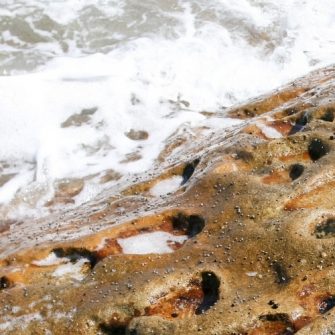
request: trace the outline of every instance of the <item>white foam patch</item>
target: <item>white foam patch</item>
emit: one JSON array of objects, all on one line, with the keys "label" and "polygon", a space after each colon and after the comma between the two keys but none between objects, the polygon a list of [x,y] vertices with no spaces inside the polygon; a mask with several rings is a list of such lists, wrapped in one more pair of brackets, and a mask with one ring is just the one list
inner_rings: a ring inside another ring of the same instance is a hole
[{"label": "white foam patch", "polygon": [[167,244],[170,242],[175,242],[183,244],[187,240],[187,236],[176,236],[166,232],[154,232],[152,233],[147,233],[123,239],[118,239],[117,241],[122,248],[124,254],[145,254],[156,253],[160,254],[169,253],[173,252],[173,249]]},{"label": "white foam patch", "polygon": [[267,138],[274,139],[282,138],[283,136],[280,132],[275,129],[275,128],[268,126],[261,122],[257,122],[256,125],[260,128],[262,132]]},{"label": "white foam patch", "polygon": [[82,272],[83,266],[88,263],[89,263],[89,259],[83,258],[81,259],[75,263],[68,262],[68,263],[60,265],[53,273],[52,275],[55,277],[69,277],[80,281],[84,279],[85,276]]},{"label": "white foam patch", "polygon": [[71,262],[68,258],[64,257],[57,257],[55,253],[53,252],[43,259],[31,262],[33,264],[42,267],[52,266],[59,265],[56,269],[52,274],[53,277],[69,277],[78,280],[82,280],[84,277],[84,273],[83,275],[82,270],[84,265],[90,262],[87,258],[82,258],[75,262],[76,263]]},{"label": "white foam patch", "polygon": [[256,277],[258,273],[259,272],[246,272],[246,275],[249,277]]},{"label": "white foam patch", "polygon": [[7,321],[2,323],[0,323],[0,330],[6,330],[8,331],[15,328],[24,329],[32,322],[35,321],[42,321],[43,319],[40,313],[31,313],[33,314],[29,314],[16,317],[6,317]]},{"label": "white foam patch", "polygon": [[175,192],[180,186],[182,181],[183,180],[181,176],[173,176],[173,177],[160,181],[151,188],[150,193],[155,196],[160,196]]},{"label": "white foam patch", "polygon": [[32,262],[32,264],[43,267],[44,266],[51,266],[69,262],[69,260],[70,259],[57,257],[55,253],[53,252],[46,257],[46,258]]}]

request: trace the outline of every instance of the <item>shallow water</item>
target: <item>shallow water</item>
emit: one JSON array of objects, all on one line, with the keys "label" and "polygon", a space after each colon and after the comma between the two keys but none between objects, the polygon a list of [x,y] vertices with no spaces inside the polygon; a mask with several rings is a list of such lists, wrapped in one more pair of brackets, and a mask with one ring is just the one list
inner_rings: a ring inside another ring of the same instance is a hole
[{"label": "shallow water", "polygon": [[[103,189],[94,176],[105,170],[111,170],[123,176],[148,170],[164,145],[164,141],[180,126],[189,127],[200,125],[206,120],[201,111],[221,112],[228,106],[274,88],[313,69],[333,62],[335,54],[335,6],[332,0],[235,0],[168,0],[149,0],[140,2],[133,0],[82,0],[60,1],[32,0],[0,0],[0,174],[0,215],[5,218],[48,214],[49,208],[44,205],[55,193],[54,180],[89,176],[81,193],[75,197],[75,206],[88,200]],[[146,138],[136,139],[127,136],[131,129],[147,132]],[[221,127],[231,125],[222,118]]]}]

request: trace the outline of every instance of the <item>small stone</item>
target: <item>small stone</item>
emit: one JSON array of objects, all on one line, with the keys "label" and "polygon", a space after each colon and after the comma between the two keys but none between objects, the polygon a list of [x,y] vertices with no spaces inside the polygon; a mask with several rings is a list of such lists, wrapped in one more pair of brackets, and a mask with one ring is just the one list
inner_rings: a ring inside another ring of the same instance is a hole
[{"label": "small stone", "polygon": [[137,130],[131,129],[131,130],[125,133],[125,137],[126,136],[130,139],[136,141],[140,141],[147,140],[149,136],[148,132],[147,132],[143,130]]}]

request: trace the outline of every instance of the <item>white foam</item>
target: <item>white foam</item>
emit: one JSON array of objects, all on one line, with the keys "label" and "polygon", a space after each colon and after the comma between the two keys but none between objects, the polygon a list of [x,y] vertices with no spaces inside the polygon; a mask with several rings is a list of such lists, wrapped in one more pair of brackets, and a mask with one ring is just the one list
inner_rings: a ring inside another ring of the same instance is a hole
[{"label": "white foam", "polygon": [[55,277],[69,277],[80,281],[84,279],[84,275],[82,272],[83,266],[88,263],[89,263],[89,259],[83,258],[74,263],[69,262],[65,264],[60,265],[53,273],[52,275]]},{"label": "white foam", "polygon": [[33,314],[28,314],[16,317],[6,317],[7,321],[0,323],[0,330],[9,330],[17,328],[21,329],[25,329],[29,324],[30,323],[34,321],[42,321],[43,319],[40,313],[31,313]]},{"label": "white foam", "polygon": [[51,266],[69,262],[69,260],[70,259],[57,257],[55,253],[53,252],[43,259],[35,261],[32,262],[32,264],[43,267],[44,266]]},{"label": "white foam", "polygon": [[274,127],[268,126],[261,122],[257,122],[256,125],[260,128],[262,132],[267,138],[274,139],[282,138],[283,136],[280,132],[275,129]]},{"label": "white foam", "polygon": [[173,176],[173,177],[160,181],[151,188],[150,193],[155,196],[159,196],[164,195],[175,192],[180,186],[182,181],[183,180],[181,176]]},{"label": "white foam", "polygon": [[166,232],[154,232],[152,233],[147,233],[123,239],[117,239],[117,241],[122,248],[123,254],[146,254],[155,253],[159,254],[170,253],[174,251],[168,244],[168,242],[177,242],[183,244],[187,240],[187,236],[176,236]]},{"label": "white foam", "polygon": [[[0,18],[11,20],[18,29],[8,29],[0,34],[0,73],[8,74],[0,78],[0,161],[32,166],[33,170],[18,167],[19,175],[0,188],[0,204],[10,207],[0,213],[12,217],[33,213],[41,215],[46,213],[45,201],[28,203],[12,200],[28,189],[34,192],[32,185],[42,185],[46,190],[43,196],[53,192],[52,182],[56,179],[87,176],[111,169],[124,175],[142,172],[149,169],[162,148],[165,140],[180,126],[226,127],[233,123],[227,119],[206,119],[200,112],[205,111],[216,112],[227,106],[271,89],[312,69],[332,62],[335,54],[335,7],[332,0],[311,0],[307,1],[267,0],[257,2],[249,0],[220,0],[168,1],[158,0],[136,3],[129,0],[117,1],[113,0],[65,1],[23,0],[18,4],[11,0],[0,8]],[[89,122],[79,127],[60,128],[61,123],[72,115],[93,107],[99,108]],[[95,178],[87,182],[83,193],[75,199],[77,205],[90,199],[103,188]],[[148,140],[134,141],[124,135],[131,129],[148,131]],[[140,159],[134,161],[126,160],[135,152]],[[43,26],[43,20],[50,22]]]}]

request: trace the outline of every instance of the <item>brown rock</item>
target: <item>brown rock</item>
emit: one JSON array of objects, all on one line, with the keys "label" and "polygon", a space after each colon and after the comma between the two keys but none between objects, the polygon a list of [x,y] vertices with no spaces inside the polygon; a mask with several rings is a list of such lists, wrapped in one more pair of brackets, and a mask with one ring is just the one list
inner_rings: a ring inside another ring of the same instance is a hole
[{"label": "brown rock", "polygon": [[59,197],[73,197],[79,194],[82,190],[84,186],[84,180],[82,179],[74,178],[72,179],[66,179],[58,180],[55,185],[56,191],[56,196]]},{"label": "brown rock", "polygon": [[132,129],[124,134],[130,139],[135,141],[139,141],[148,139],[149,135],[148,132],[147,132],[143,130],[136,130]]},{"label": "brown rock", "polygon": [[125,159],[121,160],[120,163],[124,164],[134,162],[141,159],[142,157],[140,153],[136,152],[131,152],[133,153],[126,154]]},{"label": "brown rock", "polygon": [[[335,218],[334,169],[335,151],[333,113],[335,106],[335,67],[317,71],[277,91],[226,111],[232,116],[249,120],[229,130],[219,130],[214,133],[197,131],[197,137],[188,138],[175,134],[176,146],[171,136],[154,170],[135,178],[123,189],[110,189],[78,208],[38,220],[11,225],[11,229],[0,236],[0,327],[2,334],[51,334],[92,335],[102,334],[173,335],[196,334],[244,335],[331,334],[335,324],[335,279],[334,272]],[[176,175],[185,177],[174,193],[161,198],[150,196],[150,189],[160,181]],[[74,197],[84,185],[80,182],[58,187],[58,196]]]},{"label": "brown rock", "polygon": [[119,180],[122,176],[120,173],[112,169],[105,171],[103,175],[100,179],[100,183],[107,183],[107,182]]},{"label": "brown rock", "polygon": [[68,119],[61,123],[61,127],[63,128],[74,127],[78,127],[84,124],[87,124],[91,120],[91,116],[99,109],[96,107],[92,107],[94,108],[84,109],[78,114],[75,114],[71,115]]}]

